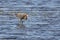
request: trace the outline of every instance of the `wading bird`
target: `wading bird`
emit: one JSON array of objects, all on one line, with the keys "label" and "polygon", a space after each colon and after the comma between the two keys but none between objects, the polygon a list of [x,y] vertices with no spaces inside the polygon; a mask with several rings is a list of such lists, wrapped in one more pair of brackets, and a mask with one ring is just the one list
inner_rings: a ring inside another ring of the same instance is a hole
[{"label": "wading bird", "polygon": [[16,15],[16,16],[19,20],[19,27],[20,25],[22,28],[23,24],[23,23],[26,19],[27,21],[28,14],[24,13],[25,14],[19,13],[18,13],[14,15]]}]

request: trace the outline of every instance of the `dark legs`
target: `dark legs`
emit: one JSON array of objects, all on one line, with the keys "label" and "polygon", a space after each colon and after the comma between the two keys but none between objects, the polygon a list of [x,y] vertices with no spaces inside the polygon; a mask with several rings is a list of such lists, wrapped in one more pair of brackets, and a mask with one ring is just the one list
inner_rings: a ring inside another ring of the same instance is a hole
[{"label": "dark legs", "polygon": [[24,21],[20,19],[19,20],[18,28],[25,28],[25,25],[23,23]]}]

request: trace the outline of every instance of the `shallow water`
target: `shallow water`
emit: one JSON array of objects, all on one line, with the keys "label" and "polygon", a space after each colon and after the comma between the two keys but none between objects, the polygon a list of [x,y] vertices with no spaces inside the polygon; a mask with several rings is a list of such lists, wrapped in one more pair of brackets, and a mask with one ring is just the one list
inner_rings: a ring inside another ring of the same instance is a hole
[{"label": "shallow water", "polygon": [[[7,40],[60,40],[60,11],[59,13],[60,9],[60,3],[59,5],[60,1],[60,0],[0,0],[0,40],[4,40],[2,39]],[[26,27],[24,28],[19,28],[18,25],[19,22],[17,18],[16,17],[11,15],[13,13],[20,13],[18,12],[27,13],[29,15],[28,18],[28,20],[23,23],[25,25],[22,25]]]}]

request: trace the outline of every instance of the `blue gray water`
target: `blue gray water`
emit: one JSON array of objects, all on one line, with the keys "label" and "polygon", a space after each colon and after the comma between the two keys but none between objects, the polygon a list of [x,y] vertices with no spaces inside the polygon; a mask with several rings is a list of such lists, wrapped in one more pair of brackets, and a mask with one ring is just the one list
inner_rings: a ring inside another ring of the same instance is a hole
[{"label": "blue gray water", "polygon": [[[0,0],[0,40],[60,40],[60,0]],[[24,25],[22,26],[25,26],[25,29],[17,28],[18,26],[19,21],[18,20],[15,16],[10,15],[8,15],[13,13],[26,13],[30,16],[28,16],[28,20],[24,22]]]}]

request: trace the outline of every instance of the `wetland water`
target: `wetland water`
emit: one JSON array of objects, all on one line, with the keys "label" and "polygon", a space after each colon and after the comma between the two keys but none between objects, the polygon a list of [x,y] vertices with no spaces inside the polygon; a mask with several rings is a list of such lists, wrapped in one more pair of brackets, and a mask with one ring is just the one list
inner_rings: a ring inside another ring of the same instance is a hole
[{"label": "wetland water", "polygon": [[[60,40],[60,0],[0,0],[0,15],[1,13],[0,18],[0,40],[4,40],[2,39],[7,40]],[[22,28],[18,29],[16,28],[18,24],[19,23],[17,18],[14,16],[8,15],[6,14],[19,13],[20,12],[25,13],[27,13],[29,15],[28,18],[28,20],[24,22],[24,25],[22,26],[25,26],[25,29],[20,29]]]}]

